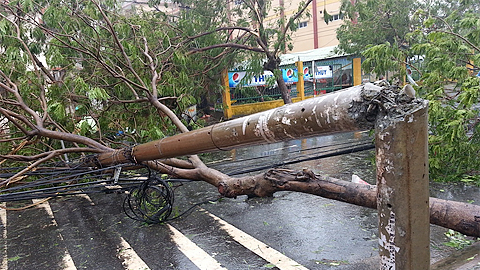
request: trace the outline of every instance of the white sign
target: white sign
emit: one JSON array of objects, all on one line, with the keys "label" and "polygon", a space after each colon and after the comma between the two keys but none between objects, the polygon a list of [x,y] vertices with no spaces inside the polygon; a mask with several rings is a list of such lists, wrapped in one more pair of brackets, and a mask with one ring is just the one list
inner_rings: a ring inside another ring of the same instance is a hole
[{"label": "white sign", "polygon": [[330,66],[317,66],[315,72],[315,79],[319,79],[332,78],[333,76],[333,74],[332,70]]}]

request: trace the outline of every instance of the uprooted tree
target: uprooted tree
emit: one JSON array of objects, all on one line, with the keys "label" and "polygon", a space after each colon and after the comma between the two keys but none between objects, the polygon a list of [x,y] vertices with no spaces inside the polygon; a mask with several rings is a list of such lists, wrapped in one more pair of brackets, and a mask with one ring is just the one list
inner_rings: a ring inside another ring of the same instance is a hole
[{"label": "uprooted tree", "polygon": [[[372,128],[377,117],[388,113],[386,103],[402,112],[410,110],[417,102],[395,87],[360,86],[334,95],[284,107],[269,112],[227,122],[189,132],[185,122],[178,117],[193,100],[192,92],[215,86],[214,74],[219,74],[222,63],[230,61],[227,55],[215,59],[213,49],[202,55],[203,61],[188,56],[190,43],[182,39],[182,31],[195,30],[168,24],[162,14],[146,13],[142,15],[120,16],[113,7],[91,1],[45,6],[40,2],[25,6],[13,1],[8,4],[1,4],[0,39],[0,91],[1,155],[2,171],[1,188],[9,193],[13,186],[22,189],[59,186],[52,195],[60,193],[70,187],[73,195],[91,181],[84,176],[91,172],[110,172],[120,165],[125,169],[148,168],[174,177],[207,182],[215,186],[223,196],[232,197],[243,195],[271,196],[275,191],[286,190],[308,193],[375,208],[376,204],[375,188],[318,176],[309,171],[298,172],[274,170],[261,174],[236,178],[207,167],[198,156],[192,154],[261,142],[269,142],[318,134]],[[478,206],[432,199],[431,204],[431,222],[471,235],[479,235]],[[53,171],[63,171],[62,181],[54,182],[44,175]],[[112,134],[122,133],[125,139],[117,141]],[[175,157],[189,155],[187,161]],[[216,42],[210,37],[202,42]]]}]

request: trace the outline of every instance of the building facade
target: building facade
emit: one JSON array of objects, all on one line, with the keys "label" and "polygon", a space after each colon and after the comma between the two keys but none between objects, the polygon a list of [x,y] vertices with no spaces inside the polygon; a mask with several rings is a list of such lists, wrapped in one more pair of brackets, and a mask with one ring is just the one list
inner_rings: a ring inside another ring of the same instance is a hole
[{"label": "building facade", "polygon": [[[336,30],[342,23],[342,16],[340,13],[341,0],[313,0],[306,10],[310,16],[298,21],[298,29],[292,35],[293,50],[285,53],[293,53],[328,47],[336,46],[339,43],[336,37]],[[172,0],[164,0],[161,4],[154,8],[148,6],[148,0],[128,0],[123,2],[122,7],[126,12],[137,9],[148,10],[159,10],[171,16],[177,15],[184,7]],[[294,15],[297,10],[302,0],[271,0],[270,15],[265,19],[266,23],[275,23],[282,16],[287,19]],[[242,4],[243,0],[227,0],[226,4],[231,9],[238,5]],[[325,11],[332,16],[332,20],[327,24],[324,19]],[[236,19],[234,15],[230,16],[231,25],[235,25]],[[274,10],[282,10],[275,14]]]},{"label": "building facade", "polygon": [[[336,37],[336,30],[342,23],[342,16],[340,13],[341,0],[326,0],[322,1],[318,0],[313,0],[307,9],[310,16],[299,21],[297,31],[293,33],[292,38],[293,44],[294,46],[292,51],[293,53],[334,46],[338,45],[338,41]],[[284,14],[285,18],[291,18],[297,10],[301,0],[272,0],[272,10],[283,6]],[[327,24],[324,20],[325,11],[333,17],[331,21]],[[274,20],[279,18],[274,15],[267,19]]]}]

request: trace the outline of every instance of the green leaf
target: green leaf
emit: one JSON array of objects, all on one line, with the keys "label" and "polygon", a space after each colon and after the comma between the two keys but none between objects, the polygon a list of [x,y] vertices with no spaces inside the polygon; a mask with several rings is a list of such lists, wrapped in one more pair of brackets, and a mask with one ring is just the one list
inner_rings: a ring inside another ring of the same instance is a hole
[{"label": "green leaf", "polygon": [[64,104],[59,102],[55,102],[51,104],[50,104],[48,108],[49,113],[57,119],[64,119],[66,116],[66,110]]},{"label": "green leaf", "polygon": [[329,22],[333,20],[333,16],[328,13],[325,7],[323,11],[324,18],[324,22],[327,24],[329,24]]},{"label": "green leaf", "polygon": [[89,90],[87,93],[88,98],[91,100],[106,100],[110,97],[106,91],[105,90],[105,89],[97,87],[94,87],[90,89]]},{"label": "green leaf", "polygon": [[4,35],[7,34],[8,26],[9,22],[7,21],[9,20],[3,19],[1,20],[0,21],[0,35]]}]

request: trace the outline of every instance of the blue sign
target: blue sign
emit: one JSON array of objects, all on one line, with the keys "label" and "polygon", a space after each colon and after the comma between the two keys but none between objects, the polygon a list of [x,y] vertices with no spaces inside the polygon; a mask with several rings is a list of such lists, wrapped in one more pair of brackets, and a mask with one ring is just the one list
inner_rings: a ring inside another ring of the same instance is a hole
[{"label": "blue sign", "polygon": [[[273,73],[269,71],[264,71],[264,73],[257,76],[253,76],[249,79],[244,79],[246,75],[246,71],[234,71],[232,72],[228,72],[229,86],[231,88],[237,87],[240,83],[242,81],[241,85],[246,87],[251,86],[266,86],[268,77],[273,77]],[[298,83],[298,72],[296,68],[294,69],[282,69],[282,75],[285,83],[289,84]],[[304,68],[304,79],[309,81],[310,77],[308,70],[308,68]]]}]

